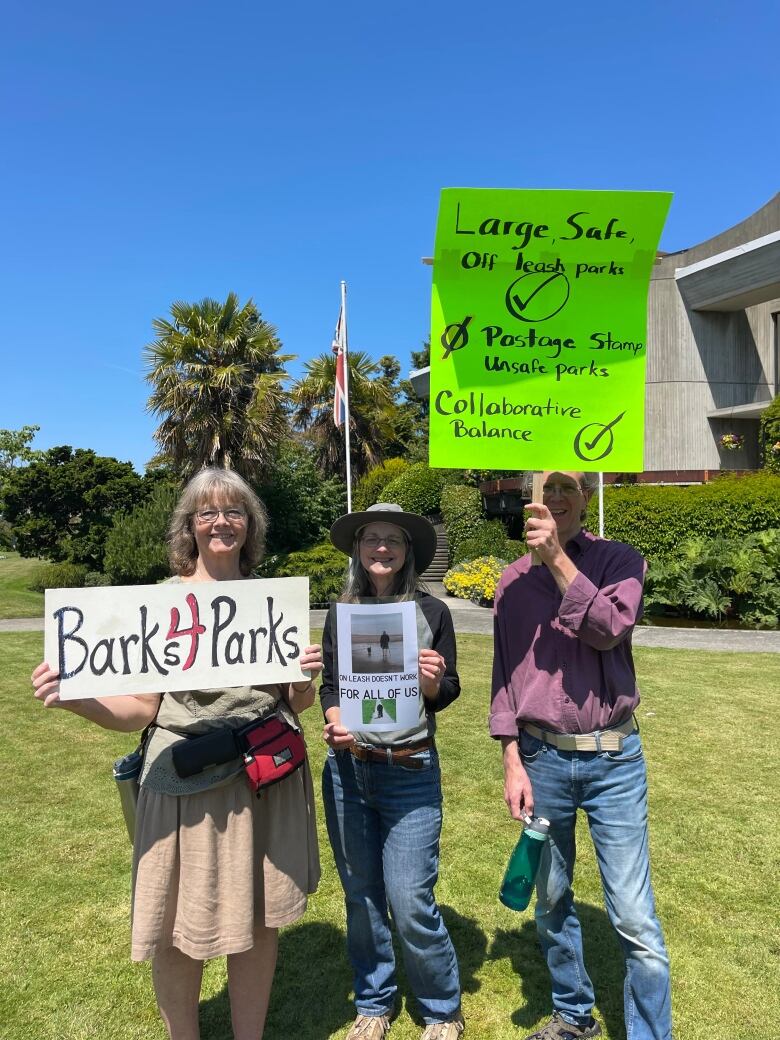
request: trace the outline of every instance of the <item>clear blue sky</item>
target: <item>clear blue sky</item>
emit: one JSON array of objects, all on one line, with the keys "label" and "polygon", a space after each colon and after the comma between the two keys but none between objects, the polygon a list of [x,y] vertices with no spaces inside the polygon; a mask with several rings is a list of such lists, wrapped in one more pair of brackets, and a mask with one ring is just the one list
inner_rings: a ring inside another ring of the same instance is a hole
[{"label": "clear blue sky", "polygon": [[404,367],[427,333],[431,273],[419,260],[431,254],[439,189],[448,186],[669,189],[676,193],[661,245],[671,251],[695,244],[742,220],[780,190],[779,78],[780,5],[774,0],[738,4],[717,0],[535,4],[465,0],[372,3],[156,1],[127,4],[6,0],[0,46],[2,87],[2,364],[0,368],[0,427],[40,424],[36,448],[65,443],[132,461],[140,471],[154,451],[141,354],[155,316],[165,315],[174,299],[224,298],[229,290],[253,299],[298,360],[290,370],[300,375],[302,362],[330,348],[342,277],[349,285],[350,346],[373,354],[396,353]]}]

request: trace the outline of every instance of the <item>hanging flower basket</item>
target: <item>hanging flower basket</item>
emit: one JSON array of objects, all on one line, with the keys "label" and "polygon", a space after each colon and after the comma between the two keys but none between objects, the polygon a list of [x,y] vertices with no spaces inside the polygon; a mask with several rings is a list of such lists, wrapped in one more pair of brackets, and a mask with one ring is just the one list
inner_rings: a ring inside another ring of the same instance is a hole
[{"label": "hanging flower basket", "polygon": [[719,444],[721,448],[727,451],[737,451],[744,447],[744,438],[743,434],[727,433],[721,436],[719,440]]}]

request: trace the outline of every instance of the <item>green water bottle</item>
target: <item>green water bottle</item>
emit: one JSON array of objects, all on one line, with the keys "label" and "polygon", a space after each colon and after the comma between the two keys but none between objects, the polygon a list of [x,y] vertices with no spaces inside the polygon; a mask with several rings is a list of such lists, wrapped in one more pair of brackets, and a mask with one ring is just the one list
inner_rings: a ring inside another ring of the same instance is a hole
[{"label": "green water bottle", "polygon": [[532,894],[543,848],[548,836],[550,822],[542,817],[526,817],[523,832],[510,857],[499,895],[500,901],[509,908],[518,911],[526,909]]}]

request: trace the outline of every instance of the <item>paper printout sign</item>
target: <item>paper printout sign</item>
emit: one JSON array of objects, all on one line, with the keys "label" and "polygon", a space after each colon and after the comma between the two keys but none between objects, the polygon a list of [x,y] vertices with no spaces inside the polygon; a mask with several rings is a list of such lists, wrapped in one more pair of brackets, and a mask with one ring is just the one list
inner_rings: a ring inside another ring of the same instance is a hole
[{"label": "paper printout sign", "polygon": [[420,700],[418,666],[418,642],[415,602],[378,604],[337,604],[338,684],[342,725],[351,731],[409,729],[418,725],[420,720]]},{"label": "paper printout sign", "polygon": [[60,671],[61,699],[239,686],[305,680],[297,660],[309,642],[308,578],[181,583],[139,586],[47,590],[45,594],[45,659]]},{"label": "paper printout sign", "polygon": [[442,190],[436,237],[432,302],[431,361],[430,464],[439,467],[636,471],[643,469],[647,289],[660,235],[672,196],[665,192],[459,189]]}]

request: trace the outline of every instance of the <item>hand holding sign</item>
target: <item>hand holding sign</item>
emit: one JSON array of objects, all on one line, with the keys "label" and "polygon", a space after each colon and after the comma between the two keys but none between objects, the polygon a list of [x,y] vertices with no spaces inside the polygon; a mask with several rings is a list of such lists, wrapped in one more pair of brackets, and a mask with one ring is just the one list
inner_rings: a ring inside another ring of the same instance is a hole
[{"label": "hand holding sign", "polygon": [[350,746],[355,743],[355,737],[340,721],[340,708],[330,708],[327,713],[328,720],[323,729],[323,739],[327,745],[335,750],[342,750]]},{"label": "hand holding sign", "polygon": [[418,663],[421,687],[424,697],[434,701],[438,693],[440,684],[446,670],[446,662],[442,655],[431,648],[422,647],[419,652]]},{"label": "hand holding sign", "polygon": [[32,673],[31,679],[35,698],[41,701],[44,707],[70,707],[78,701],[63,702],[60,698],[59,672],[51,668],[47,662],[41,662]]},{"label": "hand holding sign", "polygon": [[557,524],[548,507],[542,503],[528,503],[524,508],[530,514],[526,520],[525,527],[525,539],[529,549],[537,553],[541,560],[546,563],[551,562],[562,550],[558,536]]}]

